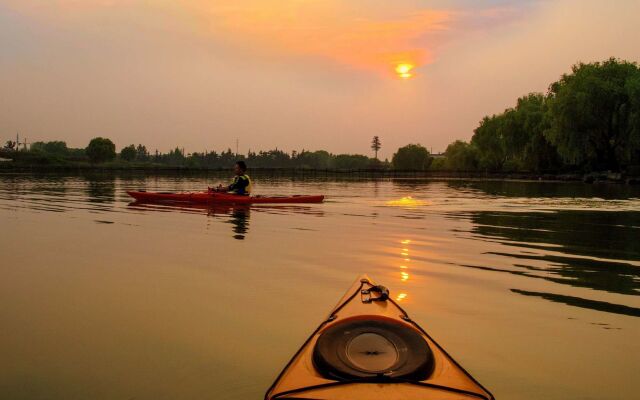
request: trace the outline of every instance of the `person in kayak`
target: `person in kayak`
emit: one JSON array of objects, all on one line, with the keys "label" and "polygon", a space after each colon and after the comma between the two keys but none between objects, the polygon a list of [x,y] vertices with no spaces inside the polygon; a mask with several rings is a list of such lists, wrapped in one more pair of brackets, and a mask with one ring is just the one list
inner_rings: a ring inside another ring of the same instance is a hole
[{"label": "person in kayak", "polygon": [[227,186],[220,185],[214,190],[220,192],[226,192],[231,194],[240,195],[247,195],[247,196],[251,193],[252,183],[249,177],[246,173],[247,167],[244,161],[237,161],[234,166],[234,170],[235,176],[231,184]]}]

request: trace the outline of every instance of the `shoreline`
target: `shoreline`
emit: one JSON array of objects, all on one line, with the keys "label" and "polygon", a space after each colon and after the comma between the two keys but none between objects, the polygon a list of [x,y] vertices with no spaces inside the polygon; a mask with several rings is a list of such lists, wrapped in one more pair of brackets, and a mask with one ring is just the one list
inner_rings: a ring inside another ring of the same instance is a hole
[{"label": "shoreline", "polygon": [[[640,176],[621,173],[604,172],[580,173],[549,173],[513,172],[455,171],[431,170],[424,171],[410,170],[376,169],[359,169],[349,170],[327,169],[283,168],[250,168],[250,173],[255,176],[286,177],[315,178],[329,178],[333,177],[357,179],[431,179],[464,180],[509,181],[555,182],[609,183],[616,184],[640,184]],[[185,174],[189,175],[210,174],[226,174],[230,170],[223,168],[176,167],[165,166],[81,165],[66,166],[13,165],[0,165],[0,174],[24,173],[41,174],[64,174],[103,173],[155,175],[162,175]]]}]

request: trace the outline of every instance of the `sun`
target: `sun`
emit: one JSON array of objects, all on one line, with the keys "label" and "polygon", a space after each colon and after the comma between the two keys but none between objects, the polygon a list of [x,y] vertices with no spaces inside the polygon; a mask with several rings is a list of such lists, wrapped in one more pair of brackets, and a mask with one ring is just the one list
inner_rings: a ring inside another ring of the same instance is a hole
[{"label": "sun", "polygon": [[395,70],[396,74],[402,79],[407,79],[412,77],[414,75],[410,72],[414,69],[414,65],[407,63],[402,63],[397,65],[396,64]]}]

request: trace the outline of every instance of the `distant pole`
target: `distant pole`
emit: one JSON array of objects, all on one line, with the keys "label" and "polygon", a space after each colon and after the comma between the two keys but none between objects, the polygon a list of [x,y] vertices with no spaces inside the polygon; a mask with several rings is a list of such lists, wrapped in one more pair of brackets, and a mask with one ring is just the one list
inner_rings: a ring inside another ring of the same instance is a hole
[{"label": "distant pole", "polygon": [[239,140],[237,137],[236,142],[236,156],[238,156],[239,152]]}]

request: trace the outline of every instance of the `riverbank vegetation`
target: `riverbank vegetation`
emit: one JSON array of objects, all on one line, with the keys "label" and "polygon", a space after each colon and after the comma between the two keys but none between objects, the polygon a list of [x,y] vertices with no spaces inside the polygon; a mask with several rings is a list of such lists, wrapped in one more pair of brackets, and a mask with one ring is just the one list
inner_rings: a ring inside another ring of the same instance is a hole
[{"label": "riverbank vegetation", "polygon": [[383,145],[376,135],[371,144],[375,157],[357,154],[332,154],[324,150],[312,151],[305,150],[288,152],[277,149],[235,155],[231,150],[187,153],[179,147],[165,153],[155,151],[151,154],[144,144],[127,145],[117,154],[115,144],[108,138],[93,138],[85,149],[68,148],[64,141],[36,142],[27,149],[10,140],[0,153],[0,157],[13,162],[1,162],[0,167],[43,167],[158,168],[220,169],[229,167],[236,159],[243,159],[253,168],[287,168],[329,170],[395,169],[400,170],[508,173],[586,173],[606,171],[640,174],[640,69],[637,64],[612,58],[603,62],[573,65],[572,71],[550,85],[547,93],[532,93],[519,98],[514,106],[501,113],[483,117],[469,142],[459,140],[451,143],[443,154],[435,157],[421,144],[409,144],[397,150],[390,161],[378,161],[377,153]]},{"label": "riverbank vegetation", "polygon": [[447,147],[444,167],[455,170],[524,171],[578,171],[582,172],[605,171],[623,172],[637,169],[640,165],[640,70],[637,64],[612,59],[600,63],[578,64],[573,67],[571,73],[563,75],[560,80],[550,85],[547,94],[533,93],[518,99],[516,105],[499,114],[484,118],[476,129],[470,143],[456,142]]}]

